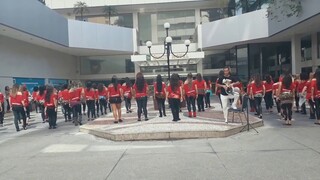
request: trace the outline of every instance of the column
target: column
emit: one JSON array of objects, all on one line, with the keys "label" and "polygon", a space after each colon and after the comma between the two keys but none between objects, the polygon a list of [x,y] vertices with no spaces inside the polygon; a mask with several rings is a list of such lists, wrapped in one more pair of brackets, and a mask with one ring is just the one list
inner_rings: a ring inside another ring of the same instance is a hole
[{"label": "column", "polygon": [[199,73],[203,74],[203,60],[202,59],[198,62],[197,67],[197,73]]},{"label": "column", "polygon": [[291,70],[292,68],[292,74],[297,74],[301,73],[301,38],[298,36],[293,36],[291,39],[291,56],[292,60],[291,65],[292,65]]},{"label": "column", "polygon": [[135,68],[135,74],[136,74],[141,71],[140,68],[139,64],[135,62],[134,64]]}]

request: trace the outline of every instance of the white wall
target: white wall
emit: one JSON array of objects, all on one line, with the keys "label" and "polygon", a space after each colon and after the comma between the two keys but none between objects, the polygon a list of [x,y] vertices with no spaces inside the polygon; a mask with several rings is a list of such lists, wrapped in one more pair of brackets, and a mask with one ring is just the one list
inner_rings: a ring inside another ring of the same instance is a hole
[{"label": "white wall", "polygon": [[0,88],[3,90],[4,85],[12,85],[12,77],[46,78],[67,79],[76,79],[76,58],[73,56],[65,54],[55,51],[37,46],[3,36],[0,36]]},{"label": "white wall", "polygon": [[232,17],[223,19],[208,23],[204,23],[200,29],[202,29],[202,47],[205,48],[216,46],[229,44],[237,42],[241,42],[256,39],[268,37],[268,19],[266,16],[266,10],[263,9],[249,13],[244,14],[237,16]]}]

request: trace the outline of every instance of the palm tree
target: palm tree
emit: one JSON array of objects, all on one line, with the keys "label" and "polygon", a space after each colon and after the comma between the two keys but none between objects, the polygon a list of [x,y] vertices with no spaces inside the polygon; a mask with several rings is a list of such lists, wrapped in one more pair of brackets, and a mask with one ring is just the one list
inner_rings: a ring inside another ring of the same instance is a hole
[{"label": "palm tree", "polygon": [[78,14],[80,14],[80,20],[83,21],[84,19],[84,14],[89,12],[88,7],[86,3],[87,2],[83,2],[79,1],[75,4],[74,3],[74,8],[73,12],[77,15]]},{"label": "palm tree", "polygon": [[116,16],[118,14],[116,9],[112,6],[104,6],[103,8],[103,12],[106,18],[108,18],[108,22],[110,25],[111,21],[111,17],[113,16]]}]

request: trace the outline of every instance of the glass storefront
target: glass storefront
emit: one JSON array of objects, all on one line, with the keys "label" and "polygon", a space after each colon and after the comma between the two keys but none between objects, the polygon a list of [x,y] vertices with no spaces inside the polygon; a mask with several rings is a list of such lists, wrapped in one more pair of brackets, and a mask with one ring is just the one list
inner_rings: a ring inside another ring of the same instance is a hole
[{"label": "glass storefront", "polygon": [[195,32],[195,26],[196,28],[195,19],[195,10],[186,10],[182,11],[170,11],[166,12],[148,13],[138,13],[139,23],[139,41],[141,46],[145,45],[146,41],[151,41],[155,44],[163,44],[166,36],[166,32],[163,26],[166,21],[170,23],[169,35],[173,38],[173,44],[179,44],[184,43],[185,40],[189,39],[192,41],[193,36]]},{"label": "glass storefront", "polygon": [[203,69],[220,69],[224,68],[226,64],[226,60],[228,55],[227,53],[221,53],[217,54],[212,54],[206,55],[202,62],[203,62]]},{"label": "glass storefront", "polygon": [[317,56],[319,60],[320,58],[320,32],[318,32],[317,35]]},{"label": "glass storefront", "polygon": [[94,57],[82,57],[80,61],[80,74],[83,75],[106,74],[129,73],[134,73],[134,65],[131,61],[130,56],[96,56]]},{"label": "glass storefront", "polygon": [[249,73],[248,58],[249,60],[248,53],[248,46],[244,46],[240,47],[237,47],[237,73],[238,77],[241,82],[247,82],[249,77]]}]

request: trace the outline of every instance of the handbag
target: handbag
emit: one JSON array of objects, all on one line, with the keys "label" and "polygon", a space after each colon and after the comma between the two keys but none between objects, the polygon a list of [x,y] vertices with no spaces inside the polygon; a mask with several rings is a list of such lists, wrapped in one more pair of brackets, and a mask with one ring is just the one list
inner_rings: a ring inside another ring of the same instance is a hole
[{"label": "handbag", "polygon": [[284,92],[280,94],[279,97],[279,98],[281,102],[286,101],[293,101],[294,97],[293,93],[291,92]]}]

